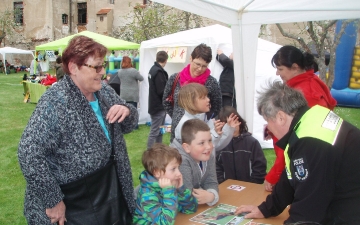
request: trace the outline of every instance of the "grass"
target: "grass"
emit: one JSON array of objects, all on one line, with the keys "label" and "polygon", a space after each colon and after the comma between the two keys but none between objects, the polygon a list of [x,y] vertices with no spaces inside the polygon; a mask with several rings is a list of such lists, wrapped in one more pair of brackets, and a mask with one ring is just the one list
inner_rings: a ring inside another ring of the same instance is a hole
[{"label": "grass", "polygon": [[[23,73],[5,75],[0,73],[0,122],[1,120],[0,132],[1,141],[0,150],[0,224],[25,225],[26,221],[23,215],[23,203],[25,187],[26,183],[20,170],[17,158],[17,147],[23,131],[36,105],[37,104],[23,103],[23,87],[20,83]],[[146,148],[147,139],[149,131],[149,127],[145,125],[140,125],[139,129],[125,135],[126,144],[132,168],[134,185],[139,184],[138,176],[143,169],[141,163],[141,157],[142,153]],[[360,120],[359,116],[360,109],[350,108],[342,108],[338,107],[334,110],[342,117],[360,128]],[[268,162],[268,170],[273,164],[275,157],[273,149],[265,149],[264,152]],[[165,144],[169,144],[170,135],[166,134],[163,139]]]}]

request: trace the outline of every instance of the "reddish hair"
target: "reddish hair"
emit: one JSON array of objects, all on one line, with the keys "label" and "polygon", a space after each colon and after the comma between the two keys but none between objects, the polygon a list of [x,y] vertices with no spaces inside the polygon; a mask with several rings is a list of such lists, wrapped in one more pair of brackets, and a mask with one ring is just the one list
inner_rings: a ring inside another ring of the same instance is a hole
[{"label": "reddish hair", "polygon": [[126,69],[127,68],[131,68],[132,66],[131,58],[127,56],[124,56],[122,60],[121,67],[122,68]]},{"label": "reddish hair", "polygon": [[74,37],[70,40],[69,44],[65,50],[62,55],[63,67],[64,71],[66,74],[70,74],[70,72],[68,66],[70,62],[71,62],[75,63],[78,67],[82,66],[86,60],[90,57],[95,57],[104,58],[107,52],[107,48],[101,44],[88,37],[81,35],[79,35]]}]

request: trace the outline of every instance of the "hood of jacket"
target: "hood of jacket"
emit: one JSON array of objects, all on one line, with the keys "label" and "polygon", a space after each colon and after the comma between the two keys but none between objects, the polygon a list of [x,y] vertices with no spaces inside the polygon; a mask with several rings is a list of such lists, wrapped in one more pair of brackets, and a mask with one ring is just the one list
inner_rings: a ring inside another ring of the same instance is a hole
[{"label": "hood of jacket", "polygon": [[153,190],[159,191],[161,190],[161,186],[160,188],[158,181],[155,177],[145,170],[140,174],[139,178],[141,186],[141,187],[145,187],[150,188]]}]

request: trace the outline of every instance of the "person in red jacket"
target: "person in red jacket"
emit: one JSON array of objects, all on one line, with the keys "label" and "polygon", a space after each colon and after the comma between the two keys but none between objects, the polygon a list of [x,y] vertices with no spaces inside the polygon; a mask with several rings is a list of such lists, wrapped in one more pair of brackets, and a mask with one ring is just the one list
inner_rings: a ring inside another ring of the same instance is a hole
[{"label": "person in red jacket", "polygon": [[[271,63],[277,70],[276,74],[280,76],[284,83],[285,83],[289,86],[302,92],[310,108],[315,105],[320,105],[329,109],[333,110],[337,103],[335,99],[331,95],[329,88],[320,80],[318,76],[314,74],[313,66],[314,64],[314,57],[311,53],[304,52],[293,46],[288,45],[280,48],[273,57]],[[269,131],[269,135],[273,140],[276,159],[273,166],[265,178],[265,189],[268,191],[272,191],[272,187],[277,183],[285,166],[284,155],[284,151],[276,145],[277,139]]]}]

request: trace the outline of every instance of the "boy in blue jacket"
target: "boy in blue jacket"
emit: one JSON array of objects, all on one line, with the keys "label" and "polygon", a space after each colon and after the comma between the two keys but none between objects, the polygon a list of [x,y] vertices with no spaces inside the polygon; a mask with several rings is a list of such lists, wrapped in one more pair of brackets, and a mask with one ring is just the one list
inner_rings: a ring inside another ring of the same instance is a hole
[{"label": "boy in blue jacket", "polygon": [[140,175],[140,187],[137,194],[136,205],[133,221],[134,224],[174,224],[177,213],[179,211],[186,214],[194,213],[197,209],[197,200],[191,195],[191,190],[184,188],[182,175],[179,170],[179,165],[181,164],[182,160],[181,156],[177,150],[173,148],[160,143],[155,143],[152,147],[143,153],[142,159],[142,163],[145,169]]}]

